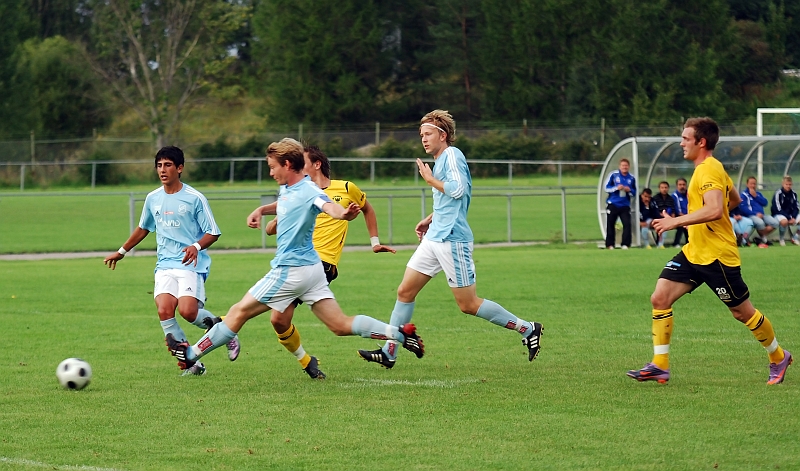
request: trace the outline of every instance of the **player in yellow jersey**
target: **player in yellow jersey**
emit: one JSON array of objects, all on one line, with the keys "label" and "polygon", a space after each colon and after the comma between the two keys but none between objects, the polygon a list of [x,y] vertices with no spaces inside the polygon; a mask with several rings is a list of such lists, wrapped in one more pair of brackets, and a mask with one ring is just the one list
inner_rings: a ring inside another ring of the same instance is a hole
[{"label": "player in yellow jersey", "polygon": [[639,381],[657,381],[664,384],[670,379],[669,348],[673,327],[673,304],[680,298],[705,283],[730,310],[733,316],[748,327],[756,338],[767,351],[770,363],[768,385],[782,383],[787,368],[792,362],[791,352],[780,348],[770,321],[749,301],[749,290],[741,276],[740,259],[735,236],[728,214],[729,209],[738,206],[741,200],[730,178],[719,161],[711,155],[719,139],[719,128],[711,118],[690,118],[685,122],[681,143],[685,159],[693,162],[695,169],[688,187],[688,214],[678,217],[672,217],[664,212],[664,217],[652,223],[659,234],[680,227],[687,227],[689,235],[688,242],[678,254],[665,265],[651,297],[654,352],[653,360],[640,370],[627,371],[628,376]]},{"label": "player in yellow jersey", "polygon": [[[316,146],[307,146],[304,151],[306,164],[304,171],[332,200],[346,208],[352,202],[361,207],[374,253],[388,252],[397,253],[392,247],[381,244],[379,240],[377,219],[373,208],[367,200],[366,195],[352,181],[330,180],[330,163],[324,153]],[[320,257],[329,283],[338,276],[338,265],[348,232],[348,221],[337,220],[322,212],[317,218],[313,236],[313,245]],[[299,332],[291,321],[295,305],[287,308],[282,317],[272,314],[271,321],[281,344],[297,358],[303,368],[312,379],[324,379],[325,375],[318,367],[318,362],[316,358],[307,354],[301,345]],[[250,228],[259,228],[262,215],[275,215],[276,202],[256,208],[248,217],[247,223]],[[266,232],[271,235],[276,234],[277,218],[267,223]]]}]

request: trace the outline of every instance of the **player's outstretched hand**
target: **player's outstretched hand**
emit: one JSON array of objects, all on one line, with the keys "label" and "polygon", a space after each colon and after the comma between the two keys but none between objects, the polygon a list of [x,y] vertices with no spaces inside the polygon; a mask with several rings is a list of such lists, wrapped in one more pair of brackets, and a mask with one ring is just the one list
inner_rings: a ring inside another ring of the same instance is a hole
[{"label": "player's outstretched hand", "polygon": [[420,174],[427,183],[432,177],[433,179],[432,171],[429,165],[418,158],[416,162],[418,166]]},{"label": "player's outstretched hand", "polygon": [[182,260],[183,265],[188,265],[194,263],[195,268],[197,265],[198,255],[198,251],[196,247],[192,245],[186,247],[182,250],[185,254]]},{"label": "player's outstretched hand", "polygon": [[108,256],[104,259],[104,264],[109,268],[113,270],[115,269],[116,265],[117,262],[123,258],[124,258],[124,255],[123,255],[118,252],[114,252]]},{"label": "player's outstretched hand", "polygon": [[655,229],[659,235],[663,233],[678,227],[678,223],[676,222],[676,218],[671,216],[664,210],[662,213],[662,219],[655,219],[652,224],[653,229]]},{"label": "player's outstretched hand", "polygon": [[346,208],[344,213],[342,219],[349,221],[353,220],[357,217],[361,210],[359,206],[354,203],[350,203],[350,205]]},{"label": "player's outstretched hand", "polygon": [[262,215],[260,208],[257,209],[250,213],[247,218],[247,225],[251,228],[260,228],[260,222]]},{"label": "player's outstretched hand", "polygon": [[396,251],[396,250],[392,247],[380,244],[379,244],[372,247],[373,252],[376,253],[389,252],[395,255]]}]

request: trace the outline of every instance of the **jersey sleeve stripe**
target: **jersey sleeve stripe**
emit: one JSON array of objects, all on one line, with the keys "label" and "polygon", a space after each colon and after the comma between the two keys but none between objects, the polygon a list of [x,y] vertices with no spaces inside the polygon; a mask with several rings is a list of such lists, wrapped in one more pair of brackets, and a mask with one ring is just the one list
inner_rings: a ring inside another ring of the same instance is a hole
[{"label": "jersey sleeve stripe", "polygon": [[453,178],[457,186],[452,191],[450,197],[458,199],[463,195],[465,190],[465,186],[463,182],[462,175],[458,166],[458,162],[455,153],[452,148],[449,147],[445,152],[448,166],[452,172]]},{"label": "jersey sleeve stripe", "polygon": [[203,207],[204,212],[208,220],[211,224],[211,235],[220,235],[221,231],[216,223],[211,210],[208,202],[204,195],[198,191],[192,188],[187,188],[187,192],[195,196],[200,200]]}]

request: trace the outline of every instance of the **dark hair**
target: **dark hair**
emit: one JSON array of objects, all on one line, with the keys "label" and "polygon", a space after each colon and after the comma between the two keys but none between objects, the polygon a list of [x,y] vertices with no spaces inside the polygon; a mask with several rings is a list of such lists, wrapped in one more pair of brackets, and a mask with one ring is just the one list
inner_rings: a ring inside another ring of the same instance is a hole
[{"label": "dark hair", "polygon": [[321,150],[318,146],[311,145],[304,148],[305,152],[308,153],[309,159],[312,163],[320,162],[320,171],[326,178],[330,178],[330,163],[327,157]]},{"label": "dark hair", "polygon": [[642,194],[646,194],[650,196],[652,196],[652,190],[649,188],[645,188],[642,192]]},{"label": "dark hair", "polygon": [[165,159],[171,161],[177,167],[185,164],[183,151],[179,148],[174,146],[167,146],[161,148],[157,153],[155,157],[155,166],[157,166],[158,162]]},{"label": "dark hair", "polygon": [[755,176],[748,176],[746,180],[746,183],[750,181],[748,180],[752,180],[751,179],[756,181],[756,182],[758,181]]},{"label": "dark hair", "polygon": [[678,177],[680,178],[676,179],[676,184],[677,186],[678,182],[683,181],[684,183],[688,183],[686,179],[682,177]]},{"label": "dark hair", "polygon": [[715,147],[719,139],[719,128],[716,122],[712,119],[708,117],[703,117],[699,118],[689,118],[685,123],[684,128],[688,128],[690,127],[694,129],[695,142],[698,143],[702,138],[706,139],[706,149],[710,151],[715,149]]},{"label": "dark hair", "polygon": [[661,181],[659,184],[660,187],[663,184],[667,185],[668,188],[670,186],[668,182],[666,181]]},{"label": "dark hair", "polygon": [[627,162],[630,167],[630,161],[626,158],[622,158],[620,161],[620,163],[625,162],[626,164]]},{"label": "dark hair", "polygon": [[296,172],[301,172],[305,165],[305,161],[303,153],[303,146],[297,141],[291,138],[284,138],[280,141],[271,143],[268,147],[267,152],[267,158],[272,158],[276,160],[281,167],[285,166],[285,163],[288,161],[292,170]]}]

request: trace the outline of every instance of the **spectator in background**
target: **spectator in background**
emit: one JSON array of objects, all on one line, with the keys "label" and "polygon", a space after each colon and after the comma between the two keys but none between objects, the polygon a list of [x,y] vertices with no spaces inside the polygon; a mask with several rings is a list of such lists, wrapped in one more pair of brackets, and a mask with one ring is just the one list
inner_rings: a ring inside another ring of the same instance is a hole
[{"label": "spectator in background", "polygon": [[[779,224],[779,241],[781,246],[785,246],[785,234],[789,226],[797,225],[798,212],[800,214],[800,208],[797,195],[792,189],[792,177],[787,175],[783,177],[782,187],[777,190],[772,198],[771,207],[771,213],[773,217]],[[800,237],[795,227],[795,233],[791,240],[793,244],[800,245]]]},{"label": "spectator in background", "polygon": [[757,182],[756,177],[750,176],[747,180],[747,189],[741,193],[742,202],[740,203],[739,207],[743,216],[750,218],[754,226],[760,237],[757,241],[759,248],[765,248],[769,246],[768,235],[778,226],[778,222],[770,215],[764,214],[764,209],[768,203],[767,199],[759,192],[756,190]]},{"label": "spectator in background", "polygon": [[[675,203],[674,199],[669,193],[669,183],[665,181],[659,182],[659,193],[653,196],[653,201],[657,206],[659,214],[662,215],[665,211],[667,215],[675,217],[676,216]],[[663,233],[658,239],[657,246],[660,248],[664,248],[664,237]]]},{"label": "spectator in background", "polygon": [[729,211],[729,215],[734,232],[737,238],[737,245],[741,247],[745,247],[749,246],[749,236],[753,231],[754,225],[751,219],[743,216],[739,207],[738,206],[733,208]]},{"label": "spectator in background", "polygon": [[618,171],[612,172],[606,185],[605,190],[609,195],[607,199],[607,224],[606,245],[607,249],[614,249],[615,241],[615,224],[618,216],[621,220],[623,228],[621,247],[623,250],[628,249],[631,243],[631,218],[630,213],[631,197],[636,195],[636,189],[635,178],[629,172],[630,162],[623,158],[620,162]]},{"label": "spectator in background", "polygon": [[[688,214],[687,180],[681,177],[676,180],[676,191],[671,195],[675,201],[675,205],[676,217],[682,216]],[[685,237],[687,243],[688,241],[688,230],[684,227],[678,227],[675,231],[675,237],[672,246],[677,248],[681,246],[681,236]]]},{"label": "spectator in background", "polygon": [[[662,218],[662,215],[652,197],[652,192],[650,188],[645,188],[639,198],[639,222],[643,247],[651,250],[649,234],[652,229],[652,224],[654,220]],[[654,234],[654,238],[657,244],[664,238]]]}]

